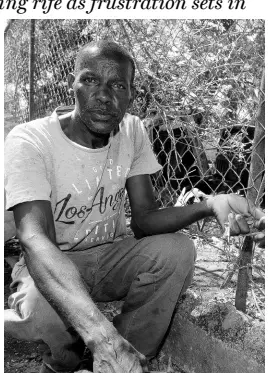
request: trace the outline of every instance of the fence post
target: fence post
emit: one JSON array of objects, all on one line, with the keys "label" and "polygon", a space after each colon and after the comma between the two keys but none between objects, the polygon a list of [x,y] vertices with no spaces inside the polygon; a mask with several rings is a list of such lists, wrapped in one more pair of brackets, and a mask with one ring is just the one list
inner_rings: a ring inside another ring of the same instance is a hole
[{"label": "fence post", "polygon": [[[261,195],[262,189],[264,189],[264,185],[263,180],[265,149],[265,99],[264,95],[265,91],[265,73],[263,69],[263,73],[260,88],[259,106],[255,122],[255,128],[253,144],[253,151],[251,161],[249,176],[247,198],[258,206]],[[246,237],[243,245],[240,259],[236,293],[235,301],[235,305],[238,310],[245,312],[246,310],[246,304],[249,281],[249,276],[248,271],[251,271],[251,264],[253,252],[253,241],[252,237]]]},{"label": "fence post", "polygon": [[35,112],[34,103],[34,78],[35,58],[35,20],[31,18],[30,23],[30,33],[29,54],[29,120],[33,120],[34,118],[34,110]]},{"label": "fence post", "polygon": [[13,19],[9,19],[11,20],[8,20],[4,30],[4,37],[5,39],[10,28],[14,22],[15,20]]}]

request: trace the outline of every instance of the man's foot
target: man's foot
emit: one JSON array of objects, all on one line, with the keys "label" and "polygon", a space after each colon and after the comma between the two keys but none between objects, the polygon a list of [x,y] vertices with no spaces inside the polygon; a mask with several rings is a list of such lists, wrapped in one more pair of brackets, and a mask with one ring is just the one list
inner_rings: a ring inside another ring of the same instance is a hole
[{"label": "man's foot", "polygon": [[54,370],[50,369],[47,365],[43,363],[39,372],[40,373],[51,373],[55,372]]},{"label": "man's foot", "polygon": [[54,370],[48,365],[44,363],[43,363],[39,372],[40,373],[92,373],[92,371],[84,368],[83,364],[78,368],[79,369],[74,371],[76,372],[66,371],[62,372],[58,372]]},{"label": "man's foot", "polygon": [[74,373],[71,371],[63,371],[59,372],[54,370],[50,365],[43,363],[39,372],[40,373]]}]

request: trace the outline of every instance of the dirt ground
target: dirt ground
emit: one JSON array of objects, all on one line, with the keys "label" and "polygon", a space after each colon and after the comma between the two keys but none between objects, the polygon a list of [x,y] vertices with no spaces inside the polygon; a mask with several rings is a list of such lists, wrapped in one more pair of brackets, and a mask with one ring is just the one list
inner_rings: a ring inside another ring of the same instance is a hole
[{"label": "dirt ground", "polygon": [[[211,299],[219,296],[223,296],[234,304],[237,272],[235,272],[231,279],[227,284],[227,287],[221,290],[220,288],[232,268],[239,249],[237,243],[234,245],[226,246],[221,239],[213,238],[208,242],[196,237],[195,241],[197,249],[197,257],[195,273],[191,288],[194,291],[205,300]],[[38,346],[34,343],[16,340],[6,335],[5,338],[5,348],[4,363],[5,373],[38,373],[40,368],[41,362],[38,352]],[[259,271],[254,270],[252,276],[255,285],[250,288],[255,290],[248,292],[247,312],[252,318],[263,320],[264,310],[264,273]],[[5,263],[5,308],[7,308],[7,300],[9,292],[10,276],[11,270],[9,266]],[[261,268],[264,264],[264,251],[260,249],[256,249],[255,256],[257,259],[256,266]],[[17,255],[17,246],[16,242],[9,245],[11,246],[5,248],[5,255]],[[116,311],[115,306],[110,304],[104,307],[103,311],[109,318]]]}]

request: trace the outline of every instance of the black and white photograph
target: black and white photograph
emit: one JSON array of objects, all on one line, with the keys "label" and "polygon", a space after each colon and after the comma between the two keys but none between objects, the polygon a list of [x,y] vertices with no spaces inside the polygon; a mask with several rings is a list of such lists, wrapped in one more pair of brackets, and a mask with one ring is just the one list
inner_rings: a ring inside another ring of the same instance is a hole
[{"label": "black and white photograph", "polygon": [[265,19],[28,19],[5,19],[4,34],[4,291],[4,373],[264,373],[265,369]]}]

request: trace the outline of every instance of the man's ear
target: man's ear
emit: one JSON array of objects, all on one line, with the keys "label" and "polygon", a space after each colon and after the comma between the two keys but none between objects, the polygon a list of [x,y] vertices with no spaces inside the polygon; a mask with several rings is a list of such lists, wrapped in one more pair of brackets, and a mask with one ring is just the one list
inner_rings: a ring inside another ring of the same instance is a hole
[{"label": "man's ear", "polygon": [[131,86],[131,95],[128,107],[131,107],[136,97],[137,93],[135,86]]},{"label": "man's ear", "polygon": [[69,93],[73,92],[73,85],[75,78],[74,74],[70,73],[69,72],[67,79],[68,87],[68,91]]}]

